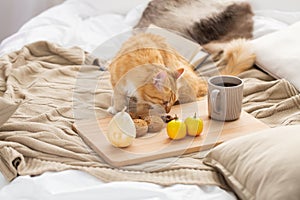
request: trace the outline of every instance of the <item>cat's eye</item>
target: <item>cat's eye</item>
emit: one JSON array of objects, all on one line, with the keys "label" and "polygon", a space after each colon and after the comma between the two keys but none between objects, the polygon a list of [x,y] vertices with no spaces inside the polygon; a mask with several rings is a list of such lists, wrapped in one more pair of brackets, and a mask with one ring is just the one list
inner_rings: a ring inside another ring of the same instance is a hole
[{"label": "cat's eye", "polygon": [[163,105],[168,105],[169,103],[169,101],[165,101],[164,100]]}]

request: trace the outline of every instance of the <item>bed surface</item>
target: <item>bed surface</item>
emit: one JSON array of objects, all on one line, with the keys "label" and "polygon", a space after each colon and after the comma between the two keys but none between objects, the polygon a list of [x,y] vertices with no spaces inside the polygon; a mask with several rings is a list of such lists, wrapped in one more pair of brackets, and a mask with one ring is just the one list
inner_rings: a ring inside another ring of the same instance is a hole
[{"label": "bed surface", "polygon": [[[66,2],[50,9],[26,23],[17,33],[4,40],[0,46],[0,56],[22,48],[26,44],[41,40],[45,40],[56,43],[65,47],[77,46],[88,52],[92,52],[101,44],[115,35],[130,31],[133,26],[137,23],[148,1],[137,0],[132,1],[132,5],[124,6],[119,5],[118,7],[110,6],[103,9],[104,1],[83,0],[67,0]],[[105,183],[84,172],[73,170],[67,170],[60,172],[48,172],[36,177],[21,176],[8,183],[0,173],[0,199],[19,199],[23,198],[50,199],[100,199],[140,199],[200,199],[220,199],[227,200],[236,199],[235,195],[216,186],[206,186],[184,185],[180,184],[167,187],[162,187],[155,184],[139,182],[119,182]],[[264,7],[259,7],[255,0],[255,16],[254,37],[257,38],[272,32],[283,29],[290,25],[300,20],[300,12],[291,11],[287,8],[283,10],[271,10]],[[254,108],[248,106],[246,111],[250,111]],[[117,0],[113,0],[111,6]],[[119,197],[121,192],[123,197]]]},{"label": "bed surface", "polygon": [[1,199],[9,200],[22,199],[26,198],[31,199],[44,199],[67,200],[72,199],[76,200],[85,199],[93,200],[100,199],[118,200],[122,199],[169,200],[189,199],[194,200],[201,198],[202,199],[212,200],[213,199],[232,200],[236,199],[233,194],[225,191],[216,186],[205,186],[201,187],[190,185],[191,186],[181,185],[176,185],[169,187],[161,187],[161,186],[149,183],[137,182],[118,182],[104,183],[89,174],[79,171],[71,170],[53,173],[51,172],[47,172],[37,177],[32,177],[26,176],[17,178],[14,182],[1,189],[0,194]]}]

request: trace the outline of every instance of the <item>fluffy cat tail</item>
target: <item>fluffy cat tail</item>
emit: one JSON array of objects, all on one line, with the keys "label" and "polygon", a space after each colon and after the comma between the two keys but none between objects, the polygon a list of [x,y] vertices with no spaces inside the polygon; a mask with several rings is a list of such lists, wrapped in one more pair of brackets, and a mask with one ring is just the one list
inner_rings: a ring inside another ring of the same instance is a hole
[{"label": "fluffy cat tail", "polygon": [[256,56],[251,45],[250,41],[245,39],[235,39],[227,43],[220,43],[208,44],[203,47],[207,49],[207,51],[213,54],[213,58],[215,61],[219,69],[221,74],[232,75],[237,75],[244,71],[250,69],[253,65],[255,61]]}]

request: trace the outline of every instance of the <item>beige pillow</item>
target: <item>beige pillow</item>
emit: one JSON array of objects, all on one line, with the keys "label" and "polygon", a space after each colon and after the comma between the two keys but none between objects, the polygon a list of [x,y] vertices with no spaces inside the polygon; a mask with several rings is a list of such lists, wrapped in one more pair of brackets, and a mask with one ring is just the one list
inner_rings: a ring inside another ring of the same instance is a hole
[{"label": "beige pillow", "polygon": [[204,159],[204,163],[217,169],[223,176],[225,180],[241,200],[249,200],[253,199],[260,200],[295,200],[300,198],[300,125],[282,127],[272,128],[228,141],[214,148]]},{"label": "beige pillow", "polygon": [[0,97],[0,127],[10,118],[17,109],[20,104],[9,100],[2,97]]}]

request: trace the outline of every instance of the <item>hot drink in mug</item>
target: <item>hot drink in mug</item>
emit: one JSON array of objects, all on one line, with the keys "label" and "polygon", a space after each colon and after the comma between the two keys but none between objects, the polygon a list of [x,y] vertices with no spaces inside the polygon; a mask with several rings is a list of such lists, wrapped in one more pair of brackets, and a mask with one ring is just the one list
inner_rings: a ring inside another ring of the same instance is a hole
[{"label": "hot drink in mug", "polygon": [[209,117],[216,120],[225,121],[230,121],[238,119],[240,117],[242,106],[243,93],[243,89],[244,81],[239,78],[235,76],[219,75],[221,76],[217,76],[211,77],[208,81],[208,111]]}]

